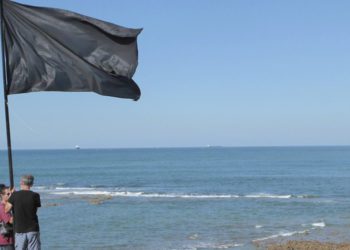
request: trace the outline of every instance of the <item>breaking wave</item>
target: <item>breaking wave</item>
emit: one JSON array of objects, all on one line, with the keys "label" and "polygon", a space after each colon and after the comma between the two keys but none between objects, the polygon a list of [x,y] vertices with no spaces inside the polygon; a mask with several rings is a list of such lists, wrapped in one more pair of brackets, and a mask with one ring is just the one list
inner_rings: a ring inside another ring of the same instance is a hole
[{"label": "breaking wave", "polygon": [[253,240],[253,242],[265,241],[268,240],[277,238],[282,237],[288,237],[293,236],[299,234],[304,234],[308,233],[308,230],[304,230],[302,231],[285,232],[281,232],[277,234],[271,235],[266,237],[260,238]]},{"label": "breaking wave", "polygon": [[39,192],[43,194],[65,196],[94,196],[103,195],[115,197],[130,197],[153,198],[166,198],[189,199],[309,199],[316,198],[316,196],[308,195],[277,194],[262,193],[250,194],[223,194],[189,193],[178,193],[172,192],[168,193],[158,192],[131,191],[120,188],[98,187],[75,187],[53,186],[40,186],[35,188]]},{"label": "breaking wave", "polygon": [[252,240],[252,242],[266,241],[269,240],[282,237],[289,237],[300,234],[306,234],[310,232],[311,230],[315,230],[317,228],[322,228],[326,227],[326,226],[325,222],[324,222],[320,221],[322,222],[317,222],[309,224],[303,224],[300,226],[305,227],[309,227],[309,230],[295,231],[290,232],[286,231],[280,232],[276,234]]}]

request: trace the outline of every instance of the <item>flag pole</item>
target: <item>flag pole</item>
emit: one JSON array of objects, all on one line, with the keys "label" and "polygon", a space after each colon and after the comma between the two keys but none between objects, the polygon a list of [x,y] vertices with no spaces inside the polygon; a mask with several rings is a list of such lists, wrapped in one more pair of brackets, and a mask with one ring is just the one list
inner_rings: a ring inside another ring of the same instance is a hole
[{"label": "flag pole", "polygon": [[5,31],[4,27],[5,27],[4,19],[3,0],[0,0],[1,24],[1,31],[2,53],[3,75],[4,97],[5,115],[6,121],[7,141],[8,161],[9,165],[9,169],[10,187],[13,188],[14,186],[13,168],[12,153],[11,139],[10,128],[9,114],[8,103],[8,84],[7,79],[8,81],[7,74],[7,60],[5,52]]}]

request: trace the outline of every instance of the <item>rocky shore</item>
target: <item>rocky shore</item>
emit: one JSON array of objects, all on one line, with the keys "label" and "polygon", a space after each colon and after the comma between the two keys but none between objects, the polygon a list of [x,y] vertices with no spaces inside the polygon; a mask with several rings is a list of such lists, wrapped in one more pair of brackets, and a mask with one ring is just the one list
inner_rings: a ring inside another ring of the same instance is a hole
[{"label": "rocky shore", "polygon": [[279,244],[279,243],[272,244],[267,246],[267,250],[350,250],[350,243],[333,243],[314,241],[287,241],[289,242]]}]

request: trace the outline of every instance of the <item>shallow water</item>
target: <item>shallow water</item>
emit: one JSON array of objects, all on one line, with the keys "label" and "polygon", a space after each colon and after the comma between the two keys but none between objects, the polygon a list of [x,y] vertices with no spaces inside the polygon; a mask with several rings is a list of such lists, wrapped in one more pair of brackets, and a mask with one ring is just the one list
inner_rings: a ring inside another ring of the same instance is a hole
[{"label": "shallow water", "polygon": [[[128,149],[70,150],[40,150],[14,151],[15,181],[19,182],[19,176],[24,173],[31,173],[36,176],[35,190],[41,194],[43,208],[39,211],[43,249],[245,249],[254,249],[254,243],[297,237],[339,241],[350,240],[347,235],[350,225],[350,147],[288,147],[224,148],[211,148]],[[5,153],[1,151],[1,182],[8,182]]]}]

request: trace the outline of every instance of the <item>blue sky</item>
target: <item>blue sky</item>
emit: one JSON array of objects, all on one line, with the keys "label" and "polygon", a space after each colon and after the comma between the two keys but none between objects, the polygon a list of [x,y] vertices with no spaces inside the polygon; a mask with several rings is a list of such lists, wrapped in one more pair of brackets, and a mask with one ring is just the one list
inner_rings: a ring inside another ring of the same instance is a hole
[{"label": "blue sky", "polygon": [[[20,0],[27,4],[63,8],[128,27],[145,29],[139,37],[139,66],[134,78],[143,92],[139,102],[102,96],[92,93],[54,93],[44,92],[9,96],[13,148],[25,149],[40,148],[73,148],[77,144],[84,148],[204,146],[208,145],[239,146],[350,145],[350,31],[349,1],[306,1],[188,0],[171,1],[153,0],[144,1],[92,0],[77,1],[65,0]],[[5,130],[3,106],[1,101],[1,147],[5,148]]]}]

